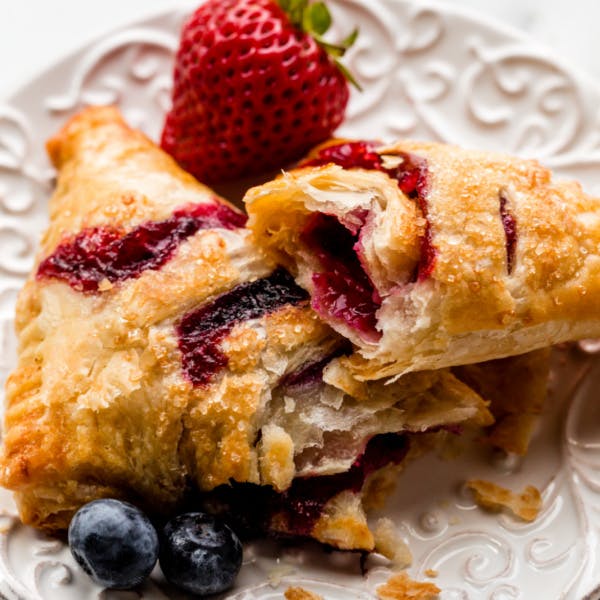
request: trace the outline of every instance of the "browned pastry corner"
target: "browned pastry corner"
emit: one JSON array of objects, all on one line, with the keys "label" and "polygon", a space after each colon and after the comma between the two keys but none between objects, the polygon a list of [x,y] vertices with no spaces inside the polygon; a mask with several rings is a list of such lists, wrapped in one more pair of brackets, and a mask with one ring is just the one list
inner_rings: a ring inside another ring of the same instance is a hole
[{"label": "browned pastry corner", "polygon": [[521,355],[456,367],[452,370],[455,375],[490,402],[490,409],[494,417],[494,423],[489,429],[486,439],[490,444],[507,452],[524,456],[527,452],[531,436],[536,422],[543,409],[547,394],[547,388],[550,369],[550,348],[544,348]]}]

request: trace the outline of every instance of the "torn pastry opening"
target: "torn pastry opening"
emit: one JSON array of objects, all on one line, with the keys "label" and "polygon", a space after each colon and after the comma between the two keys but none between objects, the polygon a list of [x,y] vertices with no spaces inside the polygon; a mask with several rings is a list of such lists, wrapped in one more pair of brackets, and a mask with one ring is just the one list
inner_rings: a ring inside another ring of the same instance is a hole
[{"label": "torn pastry opening", "polygon": [[[372,144],[365,142],[344,142],[323,147],[301,165],[300,169],[258,189],[251,190],[246,199],[249,206],[251,228],[261,236],[261,242],[283,264],[294,273],[301,285],[310,291],[313,307],[318,314],[353,342],[365,345],[377,343],[383,333],[377,315],[386,297],[401,292],[404,286],[429,277],[435,263],[435,249],[432,244],[426,204],[427,168],[424,159],[401,152],[379,153]],[[271,205],[267,211],[263,207],[263,202]]]},{"label": "torn pastry opening", "polygon": [[335,371],[327,370],[335,353],[308,363],[285,375],[274,389],[261,415],[257,449],[262,485],[232,481],[206,494],[204,500],[212,511],[233,516],[243,530],[258,534],[268,533],[277,537],[310,537],[335,548],[373,550],[373,535],[368,526],[366,512],[370,506],[380,506],[385,500],[406,460],[415,457],[445,434],[459,434],[465,427],[489,424],[492,420],[485,401],[446,370],[411,374],[387,387],[382,381],[365,385],[360,398],[348,394],[344,381],[338,380]]}]

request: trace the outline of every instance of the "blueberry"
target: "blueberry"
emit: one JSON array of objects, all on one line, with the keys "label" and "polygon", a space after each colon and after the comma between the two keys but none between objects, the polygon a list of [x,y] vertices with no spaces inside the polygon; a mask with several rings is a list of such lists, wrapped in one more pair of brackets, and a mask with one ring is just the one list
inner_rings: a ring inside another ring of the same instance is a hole
[{"label": "blueberry", "polygon": [[174,585],[191,594],[206,595],[225,591],[232,586],[242,564],[242,545],[235,533],[225,524],[209,515],[195,512],[179,515],[167,523],[161,534],[160,565],[166,578]]},{"label": "blueberry", "polygon": [[74,515],[68,530],[68,539],[71,551],[75,559],[82,568],[97,584],[107,588],[126,589],[138,585],[149,575],[157,561],[158,553],[158,534],[147,516],[136,507],[128,503],[112,499],[99,499],[86,504]]}]

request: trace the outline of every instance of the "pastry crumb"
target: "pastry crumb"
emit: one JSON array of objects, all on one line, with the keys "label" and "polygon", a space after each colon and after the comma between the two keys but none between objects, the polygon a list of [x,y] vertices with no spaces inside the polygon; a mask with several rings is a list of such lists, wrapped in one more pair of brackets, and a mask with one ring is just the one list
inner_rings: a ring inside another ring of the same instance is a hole
[{"label": "pastry crumb", "polygon": [[323,600],[323,597],[320,595],[300,587],[290,587],[285,591],[284,595],[286,600]]},{"label": "pastry crumb", "polygon": [[381,600],[435,600],[441,591],[435,584],[427,582],[420,582],[412,580],[405,571],[391,576],[385,584],[381,585],[376,588],[377,597]]},{"label": "pastry crumb", "polygon": [[499,511],[505,508],[509,509],[515,515],[524,520],[529,522],[535,520],[541,510],[542,504],[541,494],[538,489],[533,486],[528,486],[520,493],[515,493],[492,482],[481,480],[468,480],[466,486],[474,492],[474,500],[480,507],[495,511]]},{"label": "pastry crumb", "polygon": [[387,518],[380,518],[376,523],[373,533],[375,541],[375,550],[387,558],[393,563],[393,567],[397,570],[405,569],[412,564],[412,555],[408,546],[398,532],[396,527],[391,519]]},{"label": "pastry crumb", "polygon": [[439,574],[437,570],[433,569],[428,569],[425,571],[425,575],[428,577],[432,578],[436,578]]}]

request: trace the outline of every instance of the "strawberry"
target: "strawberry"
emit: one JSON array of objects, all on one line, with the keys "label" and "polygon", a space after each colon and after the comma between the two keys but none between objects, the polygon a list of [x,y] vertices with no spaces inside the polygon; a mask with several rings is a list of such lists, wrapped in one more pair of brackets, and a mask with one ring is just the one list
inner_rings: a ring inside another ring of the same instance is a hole
[{"label": "strawberry", "polygon": [[175,64],[172,107],[166,118],[161,144],[184,168],[201,180],[209,183],[238,178],[284,165],[299,158],[311,147],[328,138],[342,120],[349,95],[347,80],[354,81],[338,60],[356,39],[356,30],[338,46],[327,42],[322,37],[331,24],[331,16],[322,1],[310,5],[307,0],[209,0],[198,8],[184,26]]}]

